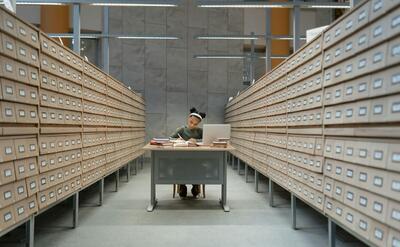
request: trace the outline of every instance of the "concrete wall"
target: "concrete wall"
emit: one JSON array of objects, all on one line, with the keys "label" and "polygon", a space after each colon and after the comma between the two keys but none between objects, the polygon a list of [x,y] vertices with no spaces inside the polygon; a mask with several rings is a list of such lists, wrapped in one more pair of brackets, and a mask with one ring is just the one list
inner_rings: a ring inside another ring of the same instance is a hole
[{"label": "concrete wall", "polygon": [[243,10],[209,9],[196,8],[195,1],[189,1],[182,1],[183,5],[177,8],[122,8],[114,7],[110,9],[110,30],[115,33],[132,34],[144,34],[176,36],[180,38],[179,40],[162,41],[158,40],[111,40],[110,47],[110,74],[129,85],[144,95],[146,102],[147,117],[146,115],[148,137],[170,135],[176,128],[185,124],[190,107],[194,106],[207,113],[206,123],[222,123],[224,119],[224,107],[228,97],[234,95],[239,90],[243,89],[242,80],[242,70],[243,64],[241,60],[209,59],[193,59],[194,54],[235,54],[242,53],[242,41],[206,41],[193,39],[194,35],[231,34],[243,34]]}]

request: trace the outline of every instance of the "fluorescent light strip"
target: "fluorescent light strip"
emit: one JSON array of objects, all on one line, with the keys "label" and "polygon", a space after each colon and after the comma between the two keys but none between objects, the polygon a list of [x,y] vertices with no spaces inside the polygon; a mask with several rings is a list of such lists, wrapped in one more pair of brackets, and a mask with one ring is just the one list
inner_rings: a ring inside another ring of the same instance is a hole
[{"label": "fluorescent light strip", "polygon": [[348,5],[310,5],[306,7],[311,8],[322,8],[337,9],[348,9],[352,7],[350,5],[346,6]]},{"label": "fluorescent light strip", "polygon": [[206,8],[287,8],[291,6],[287,5],[271,4],[239,4],[233,5],[225,4],[227,5],[221,4],[201,4],[197,6],[199,7]]},{"label": "fluorescent light strip", "polygon": [[176,37],[162,36],[115,36],[115,38],[122,39],[137,39],[142,40],[140,39],[151,40],[175,40],[180,39]]},{"label": "fluorescent light strip", "polygon": [[256,40],[260,39],[258,37],[250,36],[199,36],[194,38],[202,40]]},{"label": "fluorescent light strip", "polygon": [[134,3],[92,3],[89,5],[98,6],[122,6],[139,7],[177,7],[177,5],[175,4],[158,4]]},{"label": "fluorescent light strip", "polygon": [[45,6],[43,5],[52,6],[56,6],[67,5],[63,3],[51,2],[16,2],[17,5],[41,5]]},{"label": "fluorescent light strip", "polygon": [[194,58],[203,59],[242,59],[247,57],[243,55],[196,55],[192,57]]}]

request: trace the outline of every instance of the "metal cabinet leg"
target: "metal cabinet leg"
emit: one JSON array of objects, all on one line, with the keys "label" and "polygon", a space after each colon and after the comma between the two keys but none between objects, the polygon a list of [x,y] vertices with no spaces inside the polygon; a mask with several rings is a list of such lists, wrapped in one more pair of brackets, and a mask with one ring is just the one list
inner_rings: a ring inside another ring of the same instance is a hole
[{"label": "metal cabinet leg", "polygon": [[137,175],[137,166],[138,168],[137,162],[138,164],[137,159],[136,159],[131,162],[135,163],[133,165],[134,171],[133,175]]},{"label": "metal cabinet leg", "polygon": [[119,182],[120,172],[119,168],[115,173],[116,177],[115,186],[115,191],[118,192]]},{"label": "metal cabinet leg", "polygon": [[292,227],[295,231],[296,229],[296,206],[297,200],[296,196],[292,193],[291,194],[291,211]]},{"label": "metal cabinet leg", "polygon": [[72,198],[73,202],[73,228],[77,228],[79,220],[79,192],[76,192],[73,196]]},{"label": "metal cabinet leg", "polygon": [[248,165],[249,164],[245,163],[245,170],[244,173],[245,171],[244,177],[245,175],[245,181],[247,184],[248,180]]},{"label": "metal cabinet leg", "polygon": [[103,205],[104,197],[104,179],[103,177],[100,181],[99,179],[99,206],[102,206]]},{"label": "metal cabinet leg", "polygon": [[36,216],[32,215],[29,220],[25,223],[26,225],[26,247],[34,247],[34,231],[35,221],[35,217]]},{"label": "metal cabinet leg", "polygon": [[257,170],[255,170],[255,192],[257,192],[258,194],[259,190],[259,174]]},{"label": "metal cabinet leg", "polygon": [[131,163],[129,162],[128,161],[126,168],[127,166],[127,174],[126,172],[127,176],[127,182],[129,182],[130,176]]},{"label": "metal cabinet leg", "polygon": [[269,203],[271,207],[274,207],[273,199],[274,187],[274,183],[270,177],[269,182]]},{"label": "metal cabinet leg", "polygon": [[330,217],[328,219],[328,242],[329,240],[328,246],[331,247],[335,247],[336,245],[336,224],[332,221]]}]

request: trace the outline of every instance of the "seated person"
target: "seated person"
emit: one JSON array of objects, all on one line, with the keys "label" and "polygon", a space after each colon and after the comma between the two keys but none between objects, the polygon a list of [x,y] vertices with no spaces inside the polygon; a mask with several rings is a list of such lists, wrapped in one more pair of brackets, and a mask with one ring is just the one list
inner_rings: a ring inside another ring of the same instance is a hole
[{"label": "seated person", "polygon": [[[193,143],[196,143],[196,139],[202,139],[203,132],[202,128],[198,127],[199,123],[205,118],[206,114],[197,111],[196,108],[192,108],[191,107],[189,116],[187,122],[187,126],[183,126],[177,129],[174,134],[171,135],[171,138],[180,138]],[[187,189],[186,185],[183,184],[178,186],[178,192],[181,198],[182,197],[186,197],[187,195]],[[197,197],[199,195],[200,191],[200,185],[192,185],[192,187],[191,191],[193,195],[193,197]]]}]

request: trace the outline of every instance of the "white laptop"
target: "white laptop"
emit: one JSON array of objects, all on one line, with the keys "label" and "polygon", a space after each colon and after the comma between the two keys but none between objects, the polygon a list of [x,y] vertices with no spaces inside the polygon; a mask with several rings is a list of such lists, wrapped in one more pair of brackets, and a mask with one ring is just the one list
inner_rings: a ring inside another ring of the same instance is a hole
[{"label": "white laptop", "polygon": [[230,139],[231,129],[231,125],[229,124],[204,124],[203,127],[203,139],[202,143],[198,143],[201,145],[210,145],[219,138],[221,138]]}]

